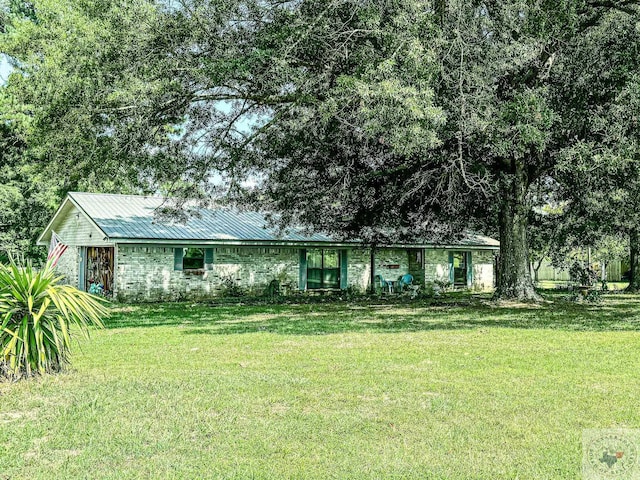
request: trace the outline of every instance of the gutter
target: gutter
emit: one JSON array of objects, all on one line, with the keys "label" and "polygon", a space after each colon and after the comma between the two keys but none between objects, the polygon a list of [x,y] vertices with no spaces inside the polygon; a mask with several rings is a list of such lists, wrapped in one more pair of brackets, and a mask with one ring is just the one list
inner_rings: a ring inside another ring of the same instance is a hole
[{"label": "gutter", "polygon": [[[109,237],[104,237],[104,240],[122,245],[141,245],[174,246],[224,246],[235,247],[244,246],[267,247],[337,247],[344,248],[348,247],[357,248],[370,248],[370,246],[357,242],[304,241],[283,241],[261,240],[215,240],[193,239],[148,239]],[[452,245],[412,244],[402,243],[400,244],[391,244],[377,245],[376,248],[399,248],[418,249],[420,248],[429,249],[487,250],[494,251],[499,250],[499,246],[481,245]]]}]

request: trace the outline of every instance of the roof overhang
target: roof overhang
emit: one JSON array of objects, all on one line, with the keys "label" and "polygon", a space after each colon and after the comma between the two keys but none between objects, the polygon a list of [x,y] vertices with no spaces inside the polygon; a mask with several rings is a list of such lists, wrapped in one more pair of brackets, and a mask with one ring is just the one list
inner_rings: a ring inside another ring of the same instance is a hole
[{"label": "roof overhang", "polygon": [[[283,241],[261,240],[222,240],[200,239],[180,239],[178,240],[160,239],[119,238],[111,237],[107,239],[117,244],[130,245],[134,245],[183,246],[220,246],[235,247],[244,246],[267,247],[309,247],[368,248],[371,246],[360,242],[351,242],[345,241],[341,242],[321,241]],[[376,248],[430,249],[435,249],[458,250],[462,251],[469,250],[479,250],[498,251],[500,246],[482,245],[425,244],[399,243],[397,244],[385,244],[377,245]]]},{"label": "roof overhang", "polygon": [[[70,207],[74,207],[96,230],[102,234],[105,241],[121,244],[171,246],[221,246],[236,247],[241,246],[270,247],[282,247],[301,248],[308,247],[331,248],[367,248],[371,246],[358,240],[344,241],[318,240],[246,240],[230,238],[224,239],[209,239],[203,238],[181,239],[155,238],[143,238],[137,237],[133,238],[113,236],[109,237],[106,233],[82,207],[80,203],[73,198],[73,194],[69,192],[37,241],[38,245],[48,245],[51,236],[51,232],[60,221]],[[429,249],[439,249],[465,251],[475,250],[498,251],[500,246],[484,243],[468,243],[460,244],[448,243],[439,244],[420,242],[399,242],[376,245],[376,248]]]}]

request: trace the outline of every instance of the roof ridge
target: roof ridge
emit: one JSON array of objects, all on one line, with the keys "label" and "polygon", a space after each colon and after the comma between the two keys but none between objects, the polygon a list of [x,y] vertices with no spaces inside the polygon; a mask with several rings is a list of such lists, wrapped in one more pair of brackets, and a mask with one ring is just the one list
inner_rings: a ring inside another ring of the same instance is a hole
[{"label": "roof ridge", "polygon": [[145,195],[137,194],[130,194],[108,193],[86,192],[70,191],[67,195],[86,195],[103,196],[126,197],[149,198],[168,199],[173,197],[168,197],[156,194]]}]

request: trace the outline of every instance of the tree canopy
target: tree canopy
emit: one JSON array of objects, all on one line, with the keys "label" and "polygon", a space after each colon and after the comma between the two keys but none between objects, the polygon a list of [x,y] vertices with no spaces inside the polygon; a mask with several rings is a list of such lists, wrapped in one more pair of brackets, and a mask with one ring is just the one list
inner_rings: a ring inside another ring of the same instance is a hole
[{"label": "tree canopy", "polygon": [[283,213],[281,222],[294,222],[377,245],[396,239],[452,237],[471,227],[500,233],[497,298],[537,299],[530,277],[527,231],[532,203],[532,185],[547,177],[569,189],[572,171],[584,169],[600,158],[615,158],[616,165],[636,162],[638,2],[631,0],[492,1],[456,0],[363,2],[184,0],[174,2],[75,0],[36,0],[28,12],[11,7],[0,45],[10,57],[16,70],[3,90],[6,120],[25,138],[30,154],[46,163],[63,165],[80,180],[92,175],[125,180],[126,185],[205,199],[216,192]]}]

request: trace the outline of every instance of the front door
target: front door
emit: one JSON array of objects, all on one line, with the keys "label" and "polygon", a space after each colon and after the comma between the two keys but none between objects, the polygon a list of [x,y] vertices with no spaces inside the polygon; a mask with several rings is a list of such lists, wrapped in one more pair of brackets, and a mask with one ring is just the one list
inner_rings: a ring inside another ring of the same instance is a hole
[{"label": "front door", "polygon": [[107,296],[111,296],[113,291],[114,267],[114,247],[86,247],[85,277],[85,291],[95,294],[99,294]]},{"label": "front door", "polygon": [[453,282],[454,286],[467,286],[468,272],[468,257],[467,252],[453,252],[452,257]]}]

